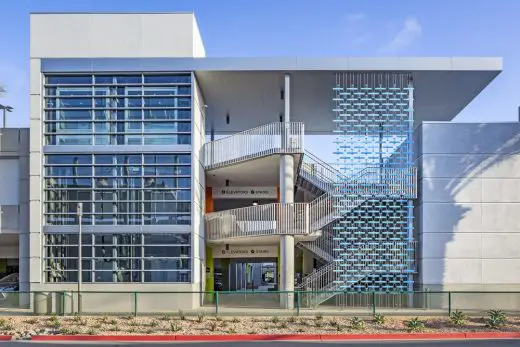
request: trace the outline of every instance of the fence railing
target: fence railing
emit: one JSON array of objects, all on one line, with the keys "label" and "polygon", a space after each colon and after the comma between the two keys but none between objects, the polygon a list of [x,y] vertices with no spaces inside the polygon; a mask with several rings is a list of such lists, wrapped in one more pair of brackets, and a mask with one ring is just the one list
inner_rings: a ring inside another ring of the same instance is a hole
[{"label": "fence railing", "polygon": [[[388,293],[380,292],[357,292],[333,290],[331,291],[265,291],[232,291],[186,292],[116,291],[82,291],[79,296],[77,291],[0,292],[0,312],[2,316],[36,314],[44,314],[71,315],[75,314],[92,315],[135,315],[165,314],[172,315],[179,314],[180,309],[186,315],[208,314],[221,315],[276,315],[291,314],[312,315],[316,314],[333,316],[349,314],[356,315],[426,315],[431,316],[448,315],[458,309],[469,315],[481,315],[490,310],[501,310],[508,314],[520,314],[520,292],[495,291],[491,292],[461,291],[424,291]],[[281,309],[281,301],[294,300],[293,309]],[[329,298],[320,303],[323,297]]]},{"label": "fence railing", "polygon": [[205,143],[203,148],[204,154],[204,163],[206,169],[213,169],[233,164],[242,161],[279,153],[302,153],[304,140],[304,124],[299,122],[286,123],[282,122],[277,122],[240,132],[224,138]]}]

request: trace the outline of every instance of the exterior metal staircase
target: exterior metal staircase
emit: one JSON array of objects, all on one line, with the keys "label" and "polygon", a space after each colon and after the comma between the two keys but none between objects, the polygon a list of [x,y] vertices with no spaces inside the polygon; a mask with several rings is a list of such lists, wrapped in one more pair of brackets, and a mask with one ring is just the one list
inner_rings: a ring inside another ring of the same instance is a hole
[{"label": "exterior metal staircase", "polygon": [[[345,283],[354,289],[365,278],[375,272],[369,266],[356,274],[342,274],[342,281],[337,281],[338,269],[335,259],[336,244],[332,224],[372,197],[395,197],[408,199],[416,197],[415,185],[416,175],[415,168],[368,167],[349,177],[309,152],[303,150],[303,123],[272,123],[204,144],[204,166],[207,171],[275,154],[302,154],[296,181],[297,186],[313,194],[317,198],[307,203],[274,203],[240,208],[206,214],[205,219],[206,240],[210,242],[221,242],[232,239],[248,237],[263,237],[273,235],[291,235],[312,236],[313,241],[299,241],[297,247],[308,250],[327,264],[303,278],[297,289],[308,291],[303,304],[313,306],[318,305],[330,299],[340,292],[346,290]],[[352,256],[363,256],[364,251],[374,253],[376,248],[383,248],[372,245],[374,247],[352,250]],[[394,247],[398,252],[403,253],[403,245]],[[409,250],[412,246],[404,246]]]},{"label": "exterior metal staircase", "polygon": [[[327,225],[345,215],[363,203],[372,196],[384,196],[415,197],[415,192],[409,190],[409,186],[403,183],[396,185],[389,182],[401,181],[393,179],[397,175],[408,175],[412,180],[416,177],[414,171],[410,176],[406,169],[401,169],[374,167],[367,167],[352,177],[348,177],[305,150],[297,181],[298,186],[318,196],[314,201],[330,198],[334,200],[336,213],[335,218],[328,221],[323,226]],[[353,287],[374,272],[369,268],[363,271],[363,276],[359,277],[359,273],[350,275],[342,281],[337,281],[337,268],[334,259],[335,245],[334,234],[332,230],[326,229],[321,236],[313,241],[304,241],[297,243],[298,248],[306,249],[327,263],[314,272],[303,277],[297,289],[307,291],[303,304],[313,306],[323,303],[336,295],[335,291],[344,290],[344,283],[348,283]],[[353,255],[360,256],[360,252],[374,252],[371,248],[352,250]],[[350,195],[354,196],[351,198],[344,198]]]}]

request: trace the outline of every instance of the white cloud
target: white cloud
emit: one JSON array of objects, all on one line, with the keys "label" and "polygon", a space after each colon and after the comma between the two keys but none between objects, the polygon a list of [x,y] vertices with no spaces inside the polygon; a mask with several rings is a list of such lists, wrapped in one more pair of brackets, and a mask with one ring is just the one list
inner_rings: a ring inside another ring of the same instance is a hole
[{"label": "white cloud", "polygon": [[417,18],[413,17],[408,17],[404,22],[402,28],[394,37],[391,41],[379,49],[380,51],[387,52],[397,51],[405,48],[414,42],[418,38],[422,35],[422,28]]},{"label": "white cloud", "polygon": [[358,22],[363,20],[366,18],[366,14],[361,12],[355,12],[357,13],[348,14],[346,17],[347,22]]}]

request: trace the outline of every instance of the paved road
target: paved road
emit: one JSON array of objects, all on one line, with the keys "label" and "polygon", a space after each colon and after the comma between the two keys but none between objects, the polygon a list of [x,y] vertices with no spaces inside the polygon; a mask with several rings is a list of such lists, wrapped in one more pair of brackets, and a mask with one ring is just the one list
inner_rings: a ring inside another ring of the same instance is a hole
[{"label": "paved road", "polygon": [[345,345],[351,347],[365,347],[372,346],[395,347],[457,347],[461,346],[482,347],[507,347],[520,346],[520,339],[515,340],[463,340],[441,341],[403,341],[387,342],[381,341],[359,342],[280,342],[273,341],[257,342],[210,342],[200,343],[196,342],[190,343],[118,343],[111,342],[107,343],[100,342],[78,343],[59,343],[15,342],[0,342],[0,347],[26,347],[30,346],[47,347],[61,346],[62,347],[84,347],[88,346],[101,345],[105,347],[120,346],[143,347],[162,347],[166,346],[179,347],[337,347],[340,345]]}]

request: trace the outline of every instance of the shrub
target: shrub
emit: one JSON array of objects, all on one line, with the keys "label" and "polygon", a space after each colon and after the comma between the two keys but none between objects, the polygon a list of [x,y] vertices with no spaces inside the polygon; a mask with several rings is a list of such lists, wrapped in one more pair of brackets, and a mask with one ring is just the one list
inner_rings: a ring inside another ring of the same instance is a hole
[{"label": "shrub", "polygon": [[168,315],[165,315],[161,317],[158,319],[165,321],[170,321],[172,317]]},{"label": "shrub", "polygon": [[109,324],[113,325],[117,325],[118,323],[116,319],[111,319],[109,322]]},{"label": "shrub", "polygon": [[176,333],[174,332],[178,332],[182,330],[182,327],[179,325],[174,324],[176,323],[170,323],[170,331]]},{"label": "shrub", "polygon": [[323,320],[323,314],[319,313],[315,316],[315,320]]},{"label": "shrub", "polygon": [[72,319],[73,321],[74,322],[78,324],[82,324],[85,322],[81,319],[83,318],[78,314],[75,314]]},{"label": "shrub", "polygon": [[107,316],[106,315],[104,316],[100,319],[101,323],[104,323],[105,324],[109,322],[109,320]]},{"label": "shrub", "polygon": [[87,334],[90,335],[96,335],[97,333],[97,331],[92,328],[90,328],[89,330],[88,328]]},{"label": "shrub", "polygon": [[199,313],[197,317],[197,321],[200,323],[201,323],[203,322],[205,317],[204,316],[204,315]]},{"label": "shrub", "polygon": [[228,326],[228,322],[226,321],[221,321],[220,325],[222,328],[226,328]]},{"label": "shrub", "polygon": [[151,327],[157,327],[159,324],[157,321],[153,320],[149,323],[150,328]]},{"label": "shrub", "polygon": [[344,329],[343,325],[338,322],[335,325],[336,331],[340,332],[343,331],[343,327]]},{"label": "shrub", "polygon": [[278,316],[274,316],[271,318],[271,322],[275,324],[279,323],[280,321],[279,317]]},{"label": "shrub", "polygon": [[238,332],[234,329],[229,329],[227,332],[230,334],[235,334]]},{"label": "shrub", "polygon": [[39,323],[39,320],[36,318],[31,318],[25,321],[28,324],[35,324]]},{"label": "shrub", "polygon": [[362,330],[364,329],[366,325],[364,321],[358,317],[353,317],[350,321],[350,327],[353,329],[358,330]]},{"label": "shrub", "polygon": [[121,330],[119,326],[118,325],[114,325],[107,330],[112,331],[114,332],[119,331]]},{"label": "shrub", "polygon": [[137,330],[133,327],[131,327],[126,331],[129,333],[135,333],[136,331]]},{"label": "shrub", "polygon": [[48,327],[57,329],[61,327],[61,325],[60,321],[56,320],[50,320],[47,324]]},{"label": "shrub", "polygon": [[257,334],[255,330],[251,330],[250,332],[249,330],[247,334],[252,335],[253,335]]},{"label": "shrub", "polygon": [[101,329],[102,327],[102,325],[98,323],[97,323],[93,325],[92,328],[97,329]]},{"label": "shrub", "polygon": [[288,328],[288,323],[285,321],[281,321],[283,322],[280,322],[279,326],[281,329],[285,329]]},{"label": "shrub", "polygon": [[455,325],[459,326],[463,325],[467,318],[465,314],[461,311],[457,310],[456,311],[451,313],[450,317],[450,321]]},{"label": "shrub", "polygon": [[72,328],[64,328],[60,331],[62,335],[77,335],[79,334],[79,330]]},{"label": "shrub", "polygon": [[386,320],[386,317],[380,314],[376,314],[374,317],[374,321],[377,325],[381,325],[385,324]]},{"label": "shrub", "polygon": [[288,318],[288,322],[293,324],[297,322],[297,320],[295,316],[291,316]]},{"label": "shrub", "polygon": [[338,325],[338,321],[334,320],[336,319],[331,319],[329,323],[331,327],[336,327]]},{"label": "shrub", "polygon": [[0,330],[6,331],[10,331],[14,329],[14,326],[10,323],[4,323],[1,327],[0,325]]},{"label": "shrub", "polygon": [[223,318],[219,316],[216,316],[215,319],[215,321],[219,322],[223,320]]},{"label": "shrub", "polygon": [[301,318],[299,324],[303,326],[307,326],[309,325],[308,321],[304,318]]},{"label": "shrub", "polygon": [[186,320],[186,316],[184,312],[181,310],[178,311],[178,315],[181,321],[182,319],[183,321]]},{"label": "shrub", "polygon": [[235,318],[232,318],[231,322],[234,323],[239,323],[240,321],[237,317],[233,317]]},{"label": "shrub", "polygon": [[153,334],[156,332],[152,329],[148,329],[144,332],[147,334]]},{"label": "shrub", "polygon": [[498,329],[503,326],[506,322],[506,317],[504,313],[500,310],[491,310],[488,312],[489,316],[486,322],[486,327],[493,329]]},{"label": "shrub", "polygon": [[425,325],[423,321],[419,320],[418,316],[407,321],[405,321],[405,325],[410,332],[419,332],[424,330],[425,329]]},{"label": "shrub", "polygon": [[505,323],[506,321],[506,317],[503,311],[499,310],[490,310],[488,313],[490,317],[491,318],[500,322]]},{"label": "shrub", "polygon": [[211,322],[209,326],[209,330],[213,332],[215,332],[218,328],[218,323],[216,322]]}]

